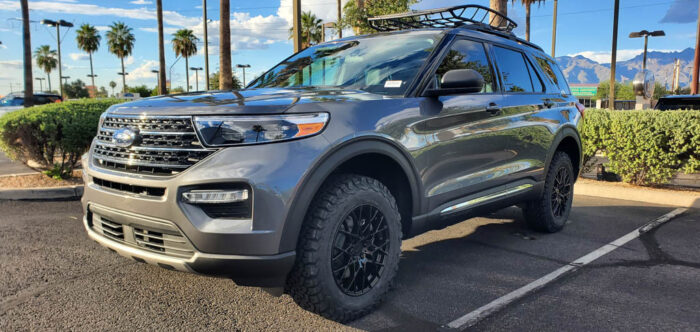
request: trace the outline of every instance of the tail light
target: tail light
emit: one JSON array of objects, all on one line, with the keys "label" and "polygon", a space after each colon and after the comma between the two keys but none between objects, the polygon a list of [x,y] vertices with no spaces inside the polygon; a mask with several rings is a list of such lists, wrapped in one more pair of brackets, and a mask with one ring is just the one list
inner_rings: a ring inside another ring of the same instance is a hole
[{"label": "tail light", "polygon": [[585,110],[586,108],[582,104],[577,102],[575,105],[577,109],[580,113],[582,118],[584,117]]}]

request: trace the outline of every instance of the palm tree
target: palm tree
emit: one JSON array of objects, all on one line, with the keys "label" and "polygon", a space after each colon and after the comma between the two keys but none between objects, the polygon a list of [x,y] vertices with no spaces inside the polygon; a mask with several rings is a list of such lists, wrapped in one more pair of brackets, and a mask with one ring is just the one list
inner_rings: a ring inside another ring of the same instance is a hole
[{"label": "palm tree", "polygon": [[109,52],[120,58],[121,62],[123,86],[123,92],[126,93],[126,86],[125,79],[126,73],[124,67],[124,58],[131,54],[134,46],[135,38],[131,28],[127,26],[122,22],[115,22],[109,26],[110,30],[105,34],[108,40]]},{"label": "palm tree", "polygon": [[219,26],[220,43],[219,51],[220,71],[219,90],[229,90],[233,89],[233,84],[231,60],[230,27],[230,0],[220,0],[220,24]]},{"label": "palm tree", "polygon": [[31,57],[31,47],[29,9],[28,0],[22,0],[21,5],[23,29],[23,53],[24,99],[24,106],[29,107],[33,106],[33,83]]},{"label": "palm tree", "polygon": [[114,95],[114,90],[117,85],[117,83],[113,81],[110,81],[109,84],[110,88],[111,86],[112,91],[112,95]]},{"label": "palm tree", "polygon": [[[490,0],[490,8],[495,11],[499,12],[505,16],[507,16],[507,4],[508,0]],[[497,26],[501,26],[504,22],[500,18],[496,19],[493,17],[496,15],[491,14],[490,17],[490,21],[491,25]]]},{"label": "palm tree", "polygon": [[158,94],[162,95],[167,94],[166,86],[166,82],[165,69],[166,68],[165,61],[164,39],[163,32],[162,2],[162,0],[156,0],[157,15],[158,29],[158,37],[159,59],[158,86],[157,90]]},{"label": "palm tree", "polygon": [[512,0],[512,3],[515,3],[516,1],[520,1],[523,6],[525,7],[526,11],[526,28],[525,26],[526,40],[530,42],[530,27],[531,9],[531,5],[537,3],[539,7],[541,3],[545,2],[545,0]]},{"label": "palm tree", "polygon": [[[322,20],[316,17],[311,11],[302,13],[302,22],[301,26],[302,30],[301,34],[302,36],[302,49],[307,48],[313,44],[316,44],[322,42]],[[294,39],[293,32],[294,34],[293,27],[289,29],[290,36],[289,39]]]},{"label": "palm tree", "polygon": [[78,46],[78,48],[88,53],[90,58],[91,82],[92,86],[95,87],[93,65],[92,54],[97,51],[100,45],[101,37],[95,27],[89,24],[83,24],[76,32],[76,39]]},{"label": "palm tree", "polygon": [[173,34],[172,44],[173,50],[177,56],[181,56],[185,58],[186,74],[187,91],[189,92],[189,71],[188,58],[193,55],[197,54],[197,48],[196,43],[199,39],[194,35],[192,30],[186,29],[180,29]]},{"label": "palm tree", "polygon": [[[53,69],[57,68],[57,54],[56,50],[51,50],[49,45],[41,45],[35,50],[34,55],[36,59],[36,63],[43,71],[47,73],[48,88],[51,92],[51,84],[50,73]],[[60,83],[60,77],[59,79],[59,85]]]}]

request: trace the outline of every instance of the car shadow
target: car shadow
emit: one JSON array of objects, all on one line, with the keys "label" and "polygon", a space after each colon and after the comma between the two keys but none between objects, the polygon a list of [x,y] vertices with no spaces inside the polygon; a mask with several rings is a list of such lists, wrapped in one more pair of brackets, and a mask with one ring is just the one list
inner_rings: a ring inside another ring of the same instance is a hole
[{"label": "car shadow", "polygon": [[570,222],[562,232],[551,234],[533,232],[528,228],[519,208],[511,207],[467,219],[452,219],[434,224],[424,232],[403,241],[399,272],[392,290],[383,304],[373,313],[349,324],[353,327],[373,331],[402,331],[433,330],[574,260],[625,234],[670,210],[666,207],[642,206],[637,204],[607,205],[595,204],[588,206],[575,206],[570,217]]}]

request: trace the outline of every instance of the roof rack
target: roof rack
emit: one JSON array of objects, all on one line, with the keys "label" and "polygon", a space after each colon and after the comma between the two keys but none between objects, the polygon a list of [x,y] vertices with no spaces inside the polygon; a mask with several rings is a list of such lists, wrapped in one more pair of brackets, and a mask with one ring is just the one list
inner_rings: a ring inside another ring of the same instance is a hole
[{"label": "roof rack", "polygon": [[432,28],[452,28],[462,26],[467,24],[476,26],[483,30],[494,30],[499,32],[512,34],[512,30],[518,25],[511,19],[499,12],[483,6],[477,5],[462,5],[460,6],[448,7],[436,9],[416,11],[412,11],[404,13],[379,16],[368,19],[369,25],[376,30],[381,31],[392,31],[409,29]]}]

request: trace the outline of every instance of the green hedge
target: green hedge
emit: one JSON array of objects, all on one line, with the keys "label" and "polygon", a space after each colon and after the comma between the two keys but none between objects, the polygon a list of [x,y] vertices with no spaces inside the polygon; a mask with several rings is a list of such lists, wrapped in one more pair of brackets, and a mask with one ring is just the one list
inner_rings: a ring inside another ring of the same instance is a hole
[{"label": "green hedge", "polygon": [[671,177],[680,172],[691,173],[700,171],[700,111],[653,111],[649,110],[635,111],[616,111],[596,109],[588,109],[585,113],[581,134],[583,145],[584,162],[588,163],[598,150],[605,154],[609,160],[606,169],[619,175],[624,182],[640,185],[667,184]]},{"label": "green hedge", "polygon": [[80,156],[89,148],[91,142],[97,131],[97,127],[100,115],[110,106],[124,101],[113,99],[96,100],[84,99],[77,101],[73,101],[37,106],[8,113],[0,117],[0,147],[13,159],[25,162],[30,159],[36,161],[46,168],[53,169],[59,176],[69,174],[79,160]]}]

